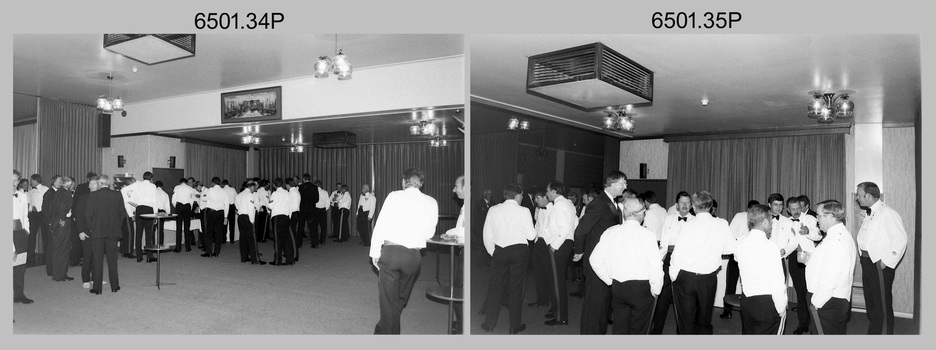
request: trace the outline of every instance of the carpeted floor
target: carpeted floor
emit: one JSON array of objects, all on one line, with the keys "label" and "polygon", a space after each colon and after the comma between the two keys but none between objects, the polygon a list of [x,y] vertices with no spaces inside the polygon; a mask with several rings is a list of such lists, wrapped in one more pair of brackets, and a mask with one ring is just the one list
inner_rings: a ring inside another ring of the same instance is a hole
[{"label": "carpeted floor", "polygon": [[[376,270],[369,261],[368,248],[357,244],[359,238],[353,236],[349,242],[335,243],[329,241],[318,249],[311,249],[307,243],[300,249],[299,260],[295,266],[252,265],[240,262],[238,244],[224,244],[219,258],[202,258],[198,249],[180,253],[161,253],[161,281],[176,284],[160,288],[144,286],[155,282],[157,263],[137,263],[134,259],[118,258],[121,291],[112,293],[106,284],[102,295],[93,295],[81,285],[81,267],[69,267],[68,275],[76,279],[69,282],[54,282],[46,275],[44,266],[30,267],[26,273],[26,295],[36,301],[29,305],[13,303],[13,334],[372,334],[379,317]],[[448,305],[426,297],[426,288],[436,284],[435,250],[431,247],[423,251],[422,270],[401,320],[403,334],[447,334]],[[448,250],[442,250],[441,284],[448,283]],[[273,242],[259,244],[263,260],[272,261]]]},{"label": "carpeted floor", "polygon": [[[569,297],[569,325],[559,326],[545,326],[545,316],[549,307],[531,307],[526,305],[536,300],[534,281],[531,273],[528,273],[526,283],[522,314],[522,322],[528,327],[520,334],[580,334],[582,299],[575,297]],[[481,324],[484,320],[484,316],[478,314],[486,297],[490,268],[485,266],[473,266],[471,272],[471,296],[470,310],[472,314],[470,329],[471,334],[508,334],[509,322],[509,310],[505,307],[501,310],[496,327],[492,333],[487,333],[481,329]],[[731,319],[722,319],[718,317],[722,312],[722,308],[715,308],[712,319],[715,334],[741,334],[741,315],[736,309],[733,313]],[[868,320],[865,313],[853,311],[847,326],[847,334],[866,334],[868,325]],[[918,334],[911,319],[896,317],[895,322],[895,334]],[[791,304],[786,320],[784,333],[791,335],[797,325],[797,319],[796,312],[791,310],[796,304]],[[676,335],[676,323],[672,305],[662,334]],[[577,291],[577,283],[567,282],[569,292]],[[608,333],[612,330],[609,324]]]}]

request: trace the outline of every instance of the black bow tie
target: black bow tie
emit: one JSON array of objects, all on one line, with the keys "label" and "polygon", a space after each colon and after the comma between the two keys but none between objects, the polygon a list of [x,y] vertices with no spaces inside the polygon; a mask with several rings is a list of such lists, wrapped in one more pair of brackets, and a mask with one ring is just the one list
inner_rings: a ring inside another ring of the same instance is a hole
[{"label": "black bow tie", "polygon": [[678,221],[685,221],[687,222],[688,217],[678,217]]},{"label": "black bow tie", "polygon": [[794,219],[791,219],[791,221],[795,222],[799,222],[800,220],[796,218],[792,218]]},{"label": "black bow tie", "polygon": [[865,210],[867,215],[871,216],[869,215],[871,215],[871,210],[870,208],[866,208]]},{"label": "black bow tie", "polygon": [[773,219],[775,220],[779,220],[779,215],[773,215],[772,218]]}]

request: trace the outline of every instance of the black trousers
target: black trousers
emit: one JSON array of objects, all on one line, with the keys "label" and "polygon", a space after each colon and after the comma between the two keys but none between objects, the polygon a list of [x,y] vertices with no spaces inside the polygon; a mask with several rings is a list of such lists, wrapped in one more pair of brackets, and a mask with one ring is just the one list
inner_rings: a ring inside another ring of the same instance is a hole
[{"label": "black trousers", "polygon": [[28,247],[26,251],[29,253],[27,257],[27,266],[34,266],[39,264],[37,251],[38,249],[37,244],[41,243],[38,238],[43,230],[47,230],[47,226],[43,217],[40,212],[29,212],[28,215],[29,222]]},{"label": "black trousers", "polygon": [[256,213],[255,220],[255,235],[256,241],[266,241],[267,229],[268,212],[266,208],[262,208]]},{"label": "black trousers", "polygon": [[[740,302],[740,311],[742,319],[742,334],[753,334],[776,335],[780,327],[781,317],[776,310],[772,295],[766,295],[746,296],[742,295]],[[801,304],[801,308],[808,310],[805,304]]]},{"label": "black trousers", "polygon": [[[13,295],[14,299],[21,298],[26,298],[24,292],[26,264],[24,264],[13,267]],[[27,252],[27,258],[34,253],[28,250],[30,234],[24,230],[13,230],[13,239],[14,247],[17,253]]]},{"label": "black trousers", "polygon": [[611,295],[611,288],[598,278],[587,259],[590,257],[590,252],[583,255],[585,275],[585,291],[582,309],[581,326],[581,334],[606,334],[608,322],[608,313],[610,309]]},{"label": "black trousers", "polygon": [[674,302],[677,314],[678,331],[682,334],[713,334],[713,328],[711,322],[717,285],[717,271],[706,274],[696,274],[688,271],[680,270],[676,280],[672,282]]},{"label": "black trousers", "polygon": [[292,240],[293,248],[293,257],[298,258],[299,247],[301,246],[302,240],[302,235],[301,228],[303,224],[298,211],[292,213],[290,217],[290,229],[291,233],[290,238]]},{"label": "black trousers", "polygon": [[193,213],[191,204],[177,203],[175,209],[178,216],[176,220],[176,241],[175,250],[180,250],[184,233],[185,248],[187,250],[191,249],[191,242],[194,241],[194,237],[191,231],[191,220]]},{"label": "black trousers", "polygon": [[[662,334],[665,324],[670,305],[673,301],[672,283],[669,272],[671,252],[668,252],[663,259],[663,268],[664,276],[663,283],[660,295],[657,296],[657,301],[651,324],[650,334]],[[677,325],[677,333],[678,331],[678,323]]]},{"label": "black trousers", "polygon": [[127,217],[124,221],[122,226],[121,237],[119,240],[119,245],[121,254],[130,254],[134,253],[134,241],[135,233],[134,235],[135,228],[132,217]]},{"label": "black trousers", "polygon": [[[817,309],[818,321],[811,324],[810,329],[811,334],[818,334],[816,323],[820,324],[822,328],[823,334],[829,334],[842,335],[846,334],[846,326],[851,313],[851,302],[845,299],[832,297],[822,307]],[[813,293],[807,293],[808,298],[811,299]],[[810,307],[813,307],[810,302]]]},{"label": "black trousers", "polygon": [[[67,275],[69,263],[69,255],[71,247],[72,227],[73,222],[69,217],[64,220],[64,226],[60,225],[59,220],[55,220],[51,235],[51,250],[46,253],[51,260],[52,278],[57,281],[63,280]],[[47,259],[47,266],[50,265]]]},{"label": "black trousers", "polygon": [[241,235],[239,244],[240,248],[240,256],[242,261],[250,260],[254,263],[258,262],[257,246],[253,230],[254,223],[250,223],[249,216],[245,214],[237,215],[237,224],[239,227]]},{"label": "black trousers", "polygon": [[277,215],[272,218],[274,226],[274,262],[278,264],[283,262],[283,258],[288,263],[294,262],[293,253],[294,255],[295,250],[292,243],[293,241],[290,231],[290,220],[288,216],[284,215]]},{"label": "black trousers", "polygon": [[[313,213],[313,209],[300,209],[299,214],[299,227],[300,237],[305,238],[311,238],[313,229],[312,227]],[[308,231],[305,230],[308,228]]]},{"label": "black trousers", "polygon": [[72,229],[70,232],[70,241],[71,239],[69,254],[69,263],[71,266],[75,266],[79,264],[82,260],[84,248],[84,241],[81,240],[79,236],[80,232],[78,232],[76,222],[77,218],[73,222]]},{"label": "black trousers", "polygon": [[[227,220],[227,229],[229,241],[232,245],[235,240],[235,236],[237,217],[237,213],[236,208],[234,204],[230,204],[228,209]],[[223,239],[223,233],[222,236]]]},{"label": "black trousers", "polygon": [[368,217],[369,212],[363,211],[363,209],[359,207],[356,217],[356,229],[361,239],[361,243],[366,245],[370,245],[371,238],[370,231],[370,223]]},{"label": "black trousers", "polygon": [[554,292],[551,287],[551,280],[550,276],[552,272],[551,262],[549,249],[543,238],[537,238],[537,240],[531,244],[531,249],[530,253],[532,258],[532,270],[536,295],[536,303],[544,305],[549,304],[550,296]]},{"label": "black trousers", "polygon": [[613,334],[646,334],[648,329],[652,311],[654,298],[650,290],[650,285],[648,280],[632,280],[621,282],[614,280],[611,286],[611,307],[613,311],[614,322],[612,329]]},{"label": "black trousers", "polygon": [[523,288],[525,283],[529,252],[526,244],[516,244],[505,247],[495,247],[492,259],[490,280],[488,286],[485,319],[484,323],[491,329],[496,326],[501,308],[502,298],[506,289],[508,297],[509,319],[510,330],[521,326],[522,316]]},{"label": "black trousers", "polygon": [[340,218],[338,239],[342,241],[348,240],[350,233],[349,221],[350,213],[350,209],[341,208],[339,211],[339,218]]},{"label": "black trousers", "polygon": [[93,250],[92,243],[90,238],[86,238],[82,243],[82,265],[81,274],[82,282],[91,282],[93,267]]},{"label": "black trousers", "polygon": [[225,216],[223,210],[219,210],[207,209],[205,215],[206,228],[205,243],[205,252],[209,254],[219,254],[225,238],[225,231],[224,220]]},{"label": "black trousers", "polygon": [[805,274],[805,265],[798,262],[798,254],[795,252],[788,256],[788,270],[793,283],[796,294],[797,310],[798,327],[809,328],[810,318],[808,305],[810,300],[806,298],[807,288]]},{"label": "black trousers", "polygon": [[309,228],[313,232],[312,239],[317,241],[318,243],[323,244],[325,243],[326,237],[328,235],[327,230],[327,208],[315,208],[313,212],[313,227]]},{"label": "black trousers", "polygon": [[207,223],[207,213],[208,209],[206,208],[200,210],[200,214],[198,214],[201,226],[201,231],[199,235],[199,244],[203,251],[207,252],[207,245],[209,240],[208,235],[209,229]]},{"label": "black trousers", "polygon": [[375,334],[400,334],[400,316],[402,311],[406,306],[420,270],[421,262],[421,257],[418,249],[411,249],[397,245],[384,244],[381,249],[381,255],[377,263],[379,270],[378,288],[380,311],[380,319],[375,328]]},{"label": "black trousers", "polygon": [[103,269],[105,257],[107,261],[109,281],[112,289],[116,288],[120,286],[118,274],[117,260],[118,257],[117,238],[107,237],[103,238],[98,238],[90,239],[92,247],[94,261],[93,284],[93,289],[101,291],[103,286]]},{"label": "black trousers", "polygon": [[568,321],[568,297],[566,276],[568,267],[574,247],[574,242],[571,240],[565,240],[558,250],[550,252],[549,258],[551,267],[550,280],[550,287],[552,292],[549,295],[550,311],[556,315],[558,321]]},{"label": "black trousers", "polygon": [[[889,267],[884,266],[883,271],[878,270],[876,265],[863,251],[859,260],[862,270],[862,282],[867,313],[869,321],[868,334],[889,334],[894,334],[894,316],[892,290],[893,283],[895,275],[895,270]],[[883,275],[883,287],[881,283]]]},{"label": "black trousers", "polygon": [[[140,205],[136,207],[136,218],[135,239],[134,246],[137,259],[141,259],[143,252],[144,232],[145,234],[145,245],[153,245],[155,241],[154,238],[154,219],[140,217],[143,214],[153,214],[154,212],[153,207]],[[153,258],[152,252],[148,251],[146,252],[147,258]]]},{"label": "black trousers", "polygon": [[331,229],[331,234],[335,239],[339,238],[340,232],[340,219],[341,221],[340,209],[336,206],[332,206],[330,209],[330,216],[332,228]]},{"label": "black trousers", "polygon": [[[734,258],[734,254],[730,254],[726,255],[723,255],[723,258],[727,258],[728,261],[726,275],[726,284],[725,295],[729,295],[736,294],[737,289],[737,285],[740,275],[738,264]],[[731,312],[732,308],[731,305],[725,304],[723,306],[725,312]]]}]

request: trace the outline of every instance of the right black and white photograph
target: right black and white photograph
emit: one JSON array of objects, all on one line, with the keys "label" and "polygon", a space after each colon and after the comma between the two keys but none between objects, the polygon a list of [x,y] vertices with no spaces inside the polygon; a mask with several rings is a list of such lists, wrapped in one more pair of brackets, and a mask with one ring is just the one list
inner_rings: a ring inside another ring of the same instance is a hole
[{"label": "right black and white photograph", "polygon": [[754,334],[795,335],[921,334],[921,100],[921,35],[822,34],[766,35],[705,34],[507,35],[467,35],[470,50],[469,189],[469,290],[470,334]]}]

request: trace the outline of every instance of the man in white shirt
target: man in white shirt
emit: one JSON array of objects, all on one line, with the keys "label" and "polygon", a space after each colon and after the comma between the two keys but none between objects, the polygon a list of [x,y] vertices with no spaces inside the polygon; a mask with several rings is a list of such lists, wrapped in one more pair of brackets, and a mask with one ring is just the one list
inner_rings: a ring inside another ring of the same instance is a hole
[{"label": "man in white shirt", "polygon": [[546,215],[548,219],[547,229],[543,232],[543,239],[548,247],[550,266],[550,283],[551,293],[549,294],[550,310],[547,316],[553,316],[544,323],[548,326],[561,325],[567,325],[569,320],[568,313],[568,297],[566,279],[566,272],[574,247],[574,232],[578,222],[573,203],[564,197],[566,193],[566,188],[562,182],[554,181],[547,184],[546,195],[551,202],[548,206]]},{"label": "man in white shirt", "polygon": [[[747,210],[735,214],[729,225],[729,229],[732,235],[733,239],[737,241],[746,236],[749,231],[748,214],[748,210],[755,206],[761,204],[755,200],[750,200],[747,206]],[[728,260],[726,275],[726,279],[725,296],[729,295],[736,294],[738,280],[740,276],[739,266],[733,253],[726,256]],[[728,319],[732,318],[732,306],[726,303],[723,306],[723,312],[719,317],[724,319]]]},{"label": "man in white shirt", "polygon": [[213,177],[211,180],[212,187],[202,194],[202,198],[206,201],[205,206],[206,213],[205,226],[206,235],[205,244],[205,253],[200,256],[205,257],[216,257],[220,254],[221,246],[224,242],[225,230],[225,225],[234,223],[227,223],[228,211],[230,208],[229,198],[227,193],[221,186],[221,181],[219,177]]},{"label": "man in white shirt", "polygon": [[[43,179],[41,175],[37,174],[32,174],[29,179],[31,188],[28,192],[29,214],[28,212],[29,226],[27,229],[31,234],[29,235],[28,252],[33,253],[37,251],[37,243],[44,243],[47,239],[49,228],[42,212],[43,202],[44,196],[50,188],[42,184]],[[30,264],[36,263],[36,254],[30,254]],[[42,235],[42,241],[37,240]]]},{"label": "man in white shirt", "polygon": [[[29,195],[15,191],[21,176],[18,171],[13,169],[13,185],[14,189],[13,208],[13,233],[12,237],[14,260],[18,254],[25,254],[29,255],[28,250],[30,230],[30,215],[32,209],[28,199]],[[24,262],[13,267],[13,303],[31,304],[34,301],[25,296],[24,292],[26,264]]]},{"label": "man in white shirt", "polygon": [[612,330],[613,334],[646,334],[654,307],[654,299],[662,290],[663,276],[662,263],[659,256],[655,234],[639,223],[644,220],[645,208],[637,198],[626,198],[623,204],[625,222],[621,224],[613,226],[603,233],[590,258],[590,263],[599,279],[611,287],[612,295],[611,305],[614,319]]},{"label": "man in white shirt", "polygon": [[292,213],[290,197],[283,180],[280,178],[275,178],[273,182],[276,189],[271,195],[269,204],[271,213],[271,218],[274,229],[274,256],[273,260],[270,264],[276,266],[294,264],[292,240],[289,227],[290,225],[290,217]]},{"label": "man in white shirt", "polygon": [[337,201],[338,206],[337,206],[339,214],[337,228],[338,226],[337,238],[332,242],[344,242],[348,240],[350,236],[350,227],[349,223],[350,215],[350,210],[352,203],[352,198],[349,190],[350,190],[347,184],[342,185],[342,190]]},{"label": "man in white shirt", "polygon": [[298,261],[298,244],[301,240],[301,233],[298,227],[302,224],[300,221],[300,216],[301,196],[297,182],[295,178],[290,177],[285,180],[285,184],[289,195],[290,217],[289,225],[291,233],[287,238],[290,242],[293,252],[292,256],[294,260]]},{"label": "man in white shirt", "polygon": [[[794,252],[798,244],[794,236],[793,223],[790,218],[780,215],[784,208],[784,197],[778,193],[773,193],[768,197],[767,204],[771,210],[772,221],[772,230],[770,240],[776,244],[780,249],[781,257],[785,259]],[[786,261],[784,261],[784,269],[787,269]]]},{"label": "man in white shirt", "polygon": [[655,235],[655,239],[659,242],[662,237],[662,230],[665,219],[667,215],[666,209],[657,204],[657,200],[655,192],[651,191],[646,191],[638,197],[643,200],[647,208],[643,221],[643,226],[649,229]]},{"label": "man in white shirt", "polygon": [[710,193],[704,190],[693,193],[691,200],[697,216],[694,220],[686,222],[673,250],[669,270],[672,281],[674,305],[677,312],[678,333],[683,334],[712,334],[713,330],[711,319],[717,285],[717,274],[721,267],[721,254],[733,253],[735,240],[731,237],[726,220],[712,217],[709,211],[713,200]]},{"label": "man in white shirt", "polygon": [[401,184],[404,189],[391,192],[387,197],[382,209],[382,214],[377,220],[369,253],[373,264],[378,270],[379,279],[378,284],[380,311],[380,320],[375,327],[374,334],[400,334],[400,315],[410,296],[421,266],[420,250],[426,247],[426,240],[434,235],[438,217],[438,204],[435,199],[420,192],[424,179],[424,173],[415,167],[404,171]]},{"label": "man in white shirt", "polygon": [[[135,208],[136,217],[135,248],[135,252],[138,262],[142,262],[144,236],[146,246],[155,244],[154,230],[154,218],[149,218],[143,217],[140,215],[154,214],[159,206],[160,198],[155,185],[151,182],[153,174],[147,171],[143,175],[143,180],[132,185],[133,189],[129,194],[130,196],[128,204]],[[156,260],[151,251],[146,251],[147,263],[155,262]]]},{"label": "man in white shirt", "polygon": [[860,251],[860,261],[862,268],[862,282],[869,323],[868,334],[893,334],[894,320],[892,289],[895,271],[905,252],[907,244],[907,235],[900,216],[897,212],[882,201],[879,187],[874,182],[863,182],[857,186],[856,198],[861,206],[869,207],[871,212],[862,222],[857,238],[857,244]]},{"label": "man in white shirt", "polygon": [[[135,178],[131,177],[125,180],[126,182],[119,190],[123,198],[124,205],[127,215],[126,222],[122,230],[122,236],[118,244],[121,252],[121,256],[132,259],[137,257],[133,254],[134,250],[136,238],[134,220],[135,222],[135,208],[131,205],[129,203],[133,189],[137,186],[134,186],[137,182]],[[115,185],[117,185],[117,179],[115,178]]]},{"label": "man in white shirt", "polygon": [[505,201],[490,208],[483,229],[483,243],[485,248],[492,257],[491,272],[487,293],[485,319],[481,326],[484,331],[492,332],[497,323],[501,307],[501,299],[506,289],[509,299],[508,306],[510,311],[509,334],[516,334],[526,329],[526,325],[521,323],[522,314],[523,286],[525,279],[528,261],[528,242],[537,236],[530,213],[527,208],[520,206],[523,190],[519,185],[511,183],[505,187],[503,193]]},{"label": "man in white shirt", "polygon": [[777,334],[781,325],[782,318],[785,313],[788,300],[784,275],[781,265],[776,263],[779,256],[779,248],[769,240],[772,223],[769,207],[759,204],[754,204],[749,207],[744,216],[750,229],[738,241],[734,257],[737,261],[745,294],[741,297],[742,334]]},{"label": "man in white shirt", "polygon": [[692,214],[692,210],[691,197],[688,192],[680,191],[676,197],[676,205],[677,211],[672,214],[668,214],[664,221],[662,229],[660,245],[660,255],[662,258],[662,262],[664,277],[662,289],[656,304],[651,323],[650,334],[661,334],[665,325],[670,304],[673,302],[673,290],[671,285],[672,281],[669,271],[672,253],[676,246],[677,239],[679,238],[685,224],[695,219],[695,215]]},{"label": "man in white shirt", "polygon": [[193,205],[195,198],[195,190],[188,184],[189,180],[185,178],[181,178],[178,185],[174,187],[171,200],[171,204],[176,210],[177,217],[176,224],[176,244],[173,251],[177,253],[181,252],[182,242],[184,233],[185,249],[186,252],[191,251],[191,243],[195,240],[191,230],[191,221],[193,213]]},{"label": "man in white shirt", "polygon": [[[229,204],[228,210],[226,212],[226,218],[225,222],[227,234],[227,243],[233,244],[237,237],[235,237],[237,219],[236,218],[236,209],[234,204],[236,200],[236,196],[238,195],[237,190],[232,187],[227,179],[224,179],[221,184],[224,191],[227,197]],[[226,241],[225,240],[222,233],[222,242]]]},{"label": "man in white shirt", "polygon": [[805,274],[808,291],[809,306],[816,320],[811,325],[811,334],[845,334],[847,322],[850,315],[851,306],[850,302],[857,251],[855,241],[845,227],[845,208],[837,201],[831,200],[818,203],[816,208],[820,229],[826,232],[826,236],[811,255],[807,264]]},{"label": "man in white shirt", "polygon": [[[462,175],[457,177],[452,192],[463,202],[455,226],[446,232],[444,236],[451,237],[455,237],[459,242],[464,243],[465,233],[464,220],[465,222],[465,177]],[[462,334],[463,314],[463,302],[456,302],[454,308],[455,319],[452,325],[452,334]],[[457,258],[456,261],[454,275],[454,282],[456,287],[463,287],[463,258]]]},{"label": "man in white shirt", "polygon": [[[550,276],[551,272],[550,261],[550,252],[543,238],[548,225],[547,208],[551,204],[544,190],[538,189],[533,191],[533,201],[535,208],[533,215],[536,235],[530,248],[530,260],[536,295],[536,300],[527,305],[531,307],[549,306],[550,293]],[[548,314],[546,318],[552,318]]]},{"label": "man in white shirt", "polygon": [[[807,307],[798,307],[808,305],[808,300],[806,297],[807,290],[805,276],[805,272],[806,254],[812,251],[815,245],[814,242],[805,237],[820,238],[818,224],[816,218],[806,214],[806,208],[802,207],[797,196],[792,196],[787,199],[787,209],[790,214],[791,227],[795,232],[794,237],[798,243],[795,253],[789,255],[788,260],[788,270],[793,283],[797,298],[797,313],[798,325],[793,334],[803,334],[809,332],[809,312]],[[808,234],[800,234],[801,231]]]},{"label": "man in white shirt", "polygon": [[358,209],[356,215],[356,227],[361,239],[360,244],[368,247],[371,245],[370,238],[370,225],[374,215],[376,206],[376,198],[371,191],[370,187],[367,183],[362,186],[362,193],[359,198],[358,203]]},{"label": "man in white shirt", "polygon": [[237,212],[237,224],[241,233],[240,246],[240,255],[242,263],[249,261],[254,265],[259,264],[264,266],[265,261],[259,260],[256,239],[253,233],[254,223],[257,209],[256,205],[254,192],[258,184],[252,180],[247,182],[245,188],[235,199],[235,205]]},{"label": "man in white shirt", "polygon": [[255,236],[257,241],[264,244],[268,235],[269,235],[267,231],[269,217],[269,209],[268,207],[270,199],[270,193],[267,188],[269,185],[269,180],[263,179],[258,182],[258,187],[254,194],[256,198],[256,204],[258,210],[255,221]]},{"label": "man in white shirt", "polygon": [[315,227],[310,228],[313,232],[312,240],[317,242],[319,244],[325,244],[327,233],[327,212],[329,200],[328,192],[323,188],[321,180],[316,179],[313,183],[317,188],[319,198],[315,205],[315,208],[313,214],[313,226]]}]

